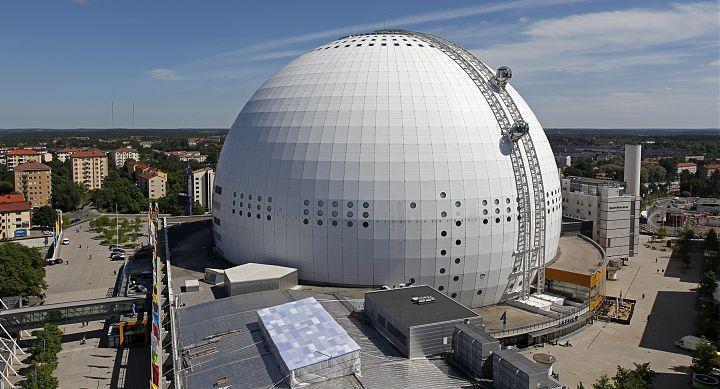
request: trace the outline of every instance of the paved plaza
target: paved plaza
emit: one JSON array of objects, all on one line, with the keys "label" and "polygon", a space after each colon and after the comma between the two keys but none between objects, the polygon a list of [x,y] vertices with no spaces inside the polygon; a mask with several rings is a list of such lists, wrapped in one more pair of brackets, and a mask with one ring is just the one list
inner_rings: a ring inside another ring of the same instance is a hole
[{"label": "paved plaza", "polygon": [[615,375],[617,365],[631,369],[634,363],[650,362],[651,368],[657,372],[654,388],[680,388],[689,385],[688,368],[692,362],[689,353],[675,346],[674,342],[683,336],[694,333],[695,289],[702,270],[702,261],[696,255],[690,268],[686,271],[678,259],[669,259],[670,251],[665,252],[645,247],[649,237],[641,236],[640,254],[631,259],[619,274],[620,280],[607,282],[607,295],[618,296],[621,291],[624,297],[638,300],[630,326],[614,323],[596,322],[568,338],[572,347],[546,345],[540,348],[531,348],[522,352],[529,357],[534,353],[550,353],[558,358],[553,370],[560,374],[560,382],[574,389],[580,381],[587,387],[603,374]]}]

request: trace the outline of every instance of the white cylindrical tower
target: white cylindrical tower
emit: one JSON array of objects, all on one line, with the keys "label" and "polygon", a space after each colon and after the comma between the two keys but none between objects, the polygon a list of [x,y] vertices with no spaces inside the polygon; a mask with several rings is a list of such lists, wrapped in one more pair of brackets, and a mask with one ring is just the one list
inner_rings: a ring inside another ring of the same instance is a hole
[{"label": "white cylindrical tower", "polygon": [[636,145],[626,144],[625,147],[624,175],[624,179],[626,183],[626,189],[628,194],[632,194],[640,197],[641,157],[641,145]]}]

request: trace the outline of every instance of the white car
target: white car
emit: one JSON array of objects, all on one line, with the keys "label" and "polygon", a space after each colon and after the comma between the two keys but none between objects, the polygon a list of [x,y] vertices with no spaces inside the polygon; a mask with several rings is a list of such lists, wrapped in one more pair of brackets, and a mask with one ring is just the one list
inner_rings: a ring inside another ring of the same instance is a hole
[{"label": "white car", "polygon": [[70,243],[70,242],[69,238],[63,238],[62,241],[62,245],[69,245]]}]

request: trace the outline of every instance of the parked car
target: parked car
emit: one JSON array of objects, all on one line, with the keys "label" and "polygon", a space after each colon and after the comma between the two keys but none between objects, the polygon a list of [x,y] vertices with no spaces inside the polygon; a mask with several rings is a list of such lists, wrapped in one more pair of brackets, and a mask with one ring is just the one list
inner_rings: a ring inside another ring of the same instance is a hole
[{"label": "parked car", "polygon": [[53,236],[53,231],[49,230],[44,230],[42,231],[44,236]]},{"label": "parked car", "polygon": [[112,249],[111,252],[112,254],[119,253],[124,254],[125,252],[125,250],[121,248],[115,248],[117,249]]},{"label": "parked car", "polygon": [[123,250],[125,249],[121,246],[115,245],[111,245],[109,248],[110,251],[116,250],[121,249],[119,250]]},{"label": "parked car", "polygon": [[69,245],[70,243],[70,239],[68,238],[63,238],[62,241],[62,245]]},{"label": "parked car", "polygon": [[48,266],[51,265],[61,264],[65,262],[60,258],[52,259],[54,258],[50,258],[46,260],[46,263]]},{"label": "parked car", "polygon": [[124,254],[119,254],[120,253],[116,254],[112,254],[110,258],[112,259],[110,260],[125,260],[125,258],[126,258]]}]

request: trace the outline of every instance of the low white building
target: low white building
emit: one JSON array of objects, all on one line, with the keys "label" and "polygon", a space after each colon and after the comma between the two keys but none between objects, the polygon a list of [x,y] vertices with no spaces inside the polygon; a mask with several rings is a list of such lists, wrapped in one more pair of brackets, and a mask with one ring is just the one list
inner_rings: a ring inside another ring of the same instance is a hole
[{"label": "low white building", "polygon": [[619,182],[577,177],[562,178],[563,216],[594,222],[591,238],[605,250],[608,259],[615,259],[634,257],[639,250],[639,226],[641,197],[626,193],[624,183]]},{"label": "low white building", "polygon": [[131,148],[126,148],[124,147],[111,151],[110,154],[111,159],[114,161],[116,167],[120,168],[124,166],[125,162],[130,159],[137,161],[139,161],[140,157],[138,151]]}]

